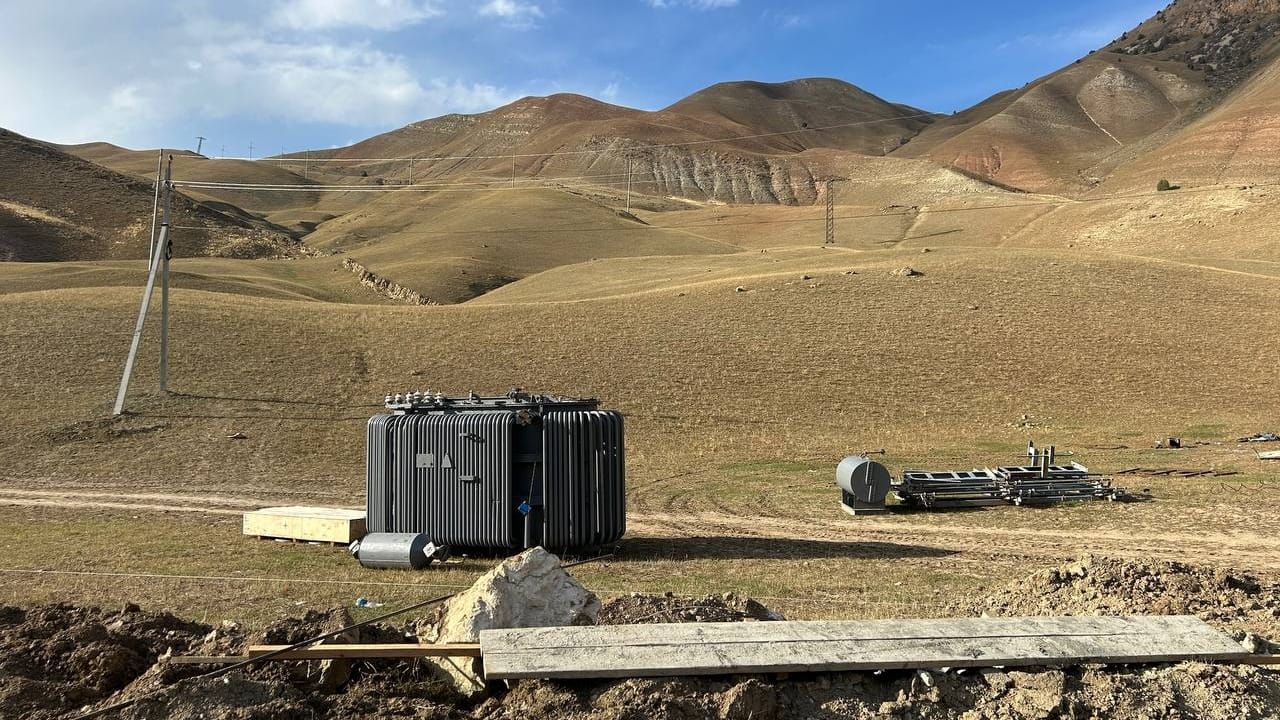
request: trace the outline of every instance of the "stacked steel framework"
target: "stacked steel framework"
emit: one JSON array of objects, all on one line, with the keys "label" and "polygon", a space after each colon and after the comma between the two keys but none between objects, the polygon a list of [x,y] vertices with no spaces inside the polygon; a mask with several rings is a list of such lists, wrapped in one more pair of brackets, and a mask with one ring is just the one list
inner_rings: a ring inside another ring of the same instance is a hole
[{"label": "stacked steel framework", "polygon": [[960,471],[904,470],[900,482],[893,486],[893,494],[904,504],[923,508],[992,505],[1008,503],[1016,505],[1039,504],[1091,500],[1121,500],[1127,497],[1125,489],[1114,486],[1110,478],[1090,473],[1087,467],[1074,462],[1067,465],[1054,465],[1055,450],[1051,447],[1041,451],[1031,450],[1029,454],[1035,463],[1027,466],[1007,466]]}]

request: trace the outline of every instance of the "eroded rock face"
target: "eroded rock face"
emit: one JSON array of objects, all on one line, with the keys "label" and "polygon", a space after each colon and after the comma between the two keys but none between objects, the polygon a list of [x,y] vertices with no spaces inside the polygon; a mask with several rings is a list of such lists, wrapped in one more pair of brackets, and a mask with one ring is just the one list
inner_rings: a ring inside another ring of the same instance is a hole
[{"label": "eroded rock face", "polygon": [[[472,643],[478,641],[480,631],[488,629],[582,625],[595,624],[601,608],[598,598],[564,570],[558,557],[538,547],[506,560],[480,578],[468,589],[449,600],[439,621],[423,640],[427,642],[450,643]],[[484,687],[478,659],[443,658],[432,661],[461,694],[471,696],[483,691]]]}]

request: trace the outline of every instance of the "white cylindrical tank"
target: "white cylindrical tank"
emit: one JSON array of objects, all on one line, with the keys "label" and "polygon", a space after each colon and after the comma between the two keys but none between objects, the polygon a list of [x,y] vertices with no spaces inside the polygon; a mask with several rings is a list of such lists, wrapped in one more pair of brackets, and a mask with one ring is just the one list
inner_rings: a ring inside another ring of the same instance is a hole
[{"label": "white cylindrical tank", "polygon": [[845,510],[853,514],[868,514],[885,511],[885,502],[891,483],[890,474],[885,466],[864,456],[857,455],[844,458],[837,466],[835,479],[842,492],[842,504]]}]

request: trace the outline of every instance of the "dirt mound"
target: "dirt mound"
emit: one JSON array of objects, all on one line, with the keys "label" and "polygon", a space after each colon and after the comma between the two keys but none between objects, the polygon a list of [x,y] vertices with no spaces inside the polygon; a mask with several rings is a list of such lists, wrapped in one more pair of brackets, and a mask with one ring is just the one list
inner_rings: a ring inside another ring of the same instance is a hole
[{"label": "dirt mound", "polygon": [[1257,633],[1274,639],[1280,635],[1280,584],[1264,581],[1249,574],[1214,568],[1201,568],[1176,562],[1119,560],[1086,556],[1080,560],[1039,572],[994,593],[966,610],[993,615],[1115,615],[1126,614],[1195,615],[1217,626]]},{"label": "dirt mound", "polygon": [[157,694],[141,699],[135,704],[123,710],[118,717],[130,720],[177,720],[181,719],[224,720],[252,720],[274,718],[321,717],[308,707],[304,694],[285,682],[270,680],[253,680],[237,673],[230,673],[222,677],[185,680],[168,687]]},{"label": "dirt mound", "polygon": [[204,624],[185,621],[167,613],[142,612],[131,604],[116,612],[61,604],[28,608],[0,607],[0,718],[33,718],[56,717],[119,692],[150,669],[161,655],[184,653],[199,645],[212,629]]},{"label": "dirt mound", "polygon": [[662,595],[634,593],[611,599],[603,603],[597,624],[610,625],[692,622],[727,622],[783,620],[783,616],[754,600],[729,593],[698,598],[679,597],[669,593]]},{"label": "dirt mound", "polygon": [[[918,718],[931,719],[1108,717],[1113,718],[1189,717],[1219,719],[1280,717],[1280,672],[1248,666],[1216,666],[1193,663],[1160,666],[991,669],[945,672],[834,673],[556,682],[527,680],[490,688],[490,696],[468,700],[456,694],[420,662],[380,660],[336,666],[332,663],[268,663],[216,678],[194,677],[208,667],[153,663],[165,653],[233,654],[242,652],[247,636],[231,622],[215,628],[129,607],[118,613],[60,605],[28,609],[0,607],[0,717],[48,718],[125,699],[138,701],[118,715],[131,720],[202,717],[212,719],[394,717],[532,720],[568,718],[577,720],[835,718]],[[1274,625],[1279,611],[1276,587],[1249,575],[1169,563],[1149,563],[1088,558],[1029,577],[958,611],[1007,615],[1050,613],[1194,613],[1220,626]],[[609,624],[777,620],[782,617],[753,599],[729,594],[699,598],[635,594],[604,601],[599,622]],[[351,623],[345,607],[283,619],[254,636],[255,642],[290,644]],[[412,625],[367,627],[340,639],[355,642],[399,642],[412,634]]]},{"label": "dirt mound", "polygon": [[165,428],[165,424],[152,424],[140,423],[126,415],[110,418],[103,418],[80,421],[63,427],[48,430],[40,434],[38,438],[52,445],[57,446],[82,442],[103,443],[127,437],[155,432]]},{"label": "dirt mound", "polygon": [[1277,674],[1250,667],[1225,667],[1187,664],[1149,669],[1102,670],[1090,668],[1068,671],[1045,669],[956,673],[837,673],[809,675],[782,681],[763,677],[718,679],[638,679],[599,683],[522,682],[501,698],[478,708],[473,718],[575,718],[595,720],[668,719],[695,720],[767,720],[786,718],[918,718],[922,719],[999,718],[1015,719],[1089,717],[1117,718],[1192,717],[1216,720],[1275,717],[1280,708],[1280,683]]}]

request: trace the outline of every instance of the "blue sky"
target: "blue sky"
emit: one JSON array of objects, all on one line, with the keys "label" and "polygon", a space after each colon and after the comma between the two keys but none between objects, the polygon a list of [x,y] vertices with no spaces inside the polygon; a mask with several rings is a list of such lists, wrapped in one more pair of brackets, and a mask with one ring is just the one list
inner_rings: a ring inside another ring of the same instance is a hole
[{"label": "blue sky", "polygon": [[183,0],[70,0],[64,3],[0,0],[0,126],[56,143],[106,140],[131,147],[194,147],[196,134],[207,136],[206,154],[246,155],[251,141],[257,155],[341,145],[430,116],[487,110],[525,95],[575,92],[642,109],[658,109],[714,82],[745,79],[774,81],[813,76],[839,77],[892,101],[941,112],[963,109],[999,91],[1020,86],[1105,44],[1166,5],[1166,0],[1079,0],[1069,3],[934,0],[767,2],[763,0]]}]

